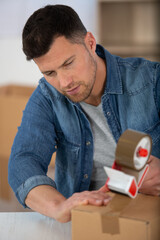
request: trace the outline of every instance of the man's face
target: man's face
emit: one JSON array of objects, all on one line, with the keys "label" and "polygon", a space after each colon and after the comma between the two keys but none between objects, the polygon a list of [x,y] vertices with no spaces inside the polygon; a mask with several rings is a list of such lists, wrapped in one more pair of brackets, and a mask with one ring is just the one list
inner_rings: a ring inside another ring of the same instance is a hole
[{"label": "man's face", "polygon": [[93,43],[93,39],[89,40],[87,35],[84,41],[84,44],[74,44],[72,43],[64,37],[60,37],[56,38],[51,47],[49,51],[44,55],[40,57],[33,59],[38,66],[40,70],[43,74],[46,80],[55,88],[61,93],[67,97],[74,102],[78,102],[86,100],[90,95],[92,91],[96,78],[97,64],[95,58],[95,42]]}]

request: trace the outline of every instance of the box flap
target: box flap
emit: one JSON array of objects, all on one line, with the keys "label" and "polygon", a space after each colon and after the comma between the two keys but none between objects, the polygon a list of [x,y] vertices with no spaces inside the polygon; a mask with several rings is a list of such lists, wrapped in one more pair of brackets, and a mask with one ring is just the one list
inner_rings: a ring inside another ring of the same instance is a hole
[{"label": "box flap", "polygon": [[124,208],[121,212],[120,217],[122,217],[136,219],[148,222],[156,218],[159,212],[159,218],[160,216],[160,198],[155,196],[144,195],[142,194],[138,194],[136,198],[132,201],[131,201],[129,205]]}]

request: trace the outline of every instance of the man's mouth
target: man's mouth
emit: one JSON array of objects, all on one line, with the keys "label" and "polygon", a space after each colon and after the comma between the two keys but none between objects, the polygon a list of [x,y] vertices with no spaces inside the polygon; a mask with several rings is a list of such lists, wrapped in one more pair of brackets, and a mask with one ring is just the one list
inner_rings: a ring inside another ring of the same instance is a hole
[{"label": "man's mouth", "polygon": [[80,88],[80,85],[70,90],[68,90],[65,92],[69,95],[74,95],[78,93]]}]

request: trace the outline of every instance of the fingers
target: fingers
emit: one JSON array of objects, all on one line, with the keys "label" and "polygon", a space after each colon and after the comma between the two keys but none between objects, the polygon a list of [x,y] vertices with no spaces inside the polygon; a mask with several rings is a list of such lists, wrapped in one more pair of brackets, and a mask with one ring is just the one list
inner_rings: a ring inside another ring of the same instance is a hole
[{"label": "fingers", "polygon": [[107,205],[111,199],[112,198],[105,193],[105,192],[98,191],[95,191],[91,192],[87,198],[88,198],[88,204],[94,205],[96,206],[100,206]]},{"label": "fingers", "polygon": [[144,180],[144,182],[148,181],[149,180],[153,179],[153,180],[157,178],[157,180],[159,180],[160,182],[160,159],[157,158],[153,156],[151,156],[149,162],[148,161],[149,166],[149,170]]},{"label": "fingers", "polygon": [[144,193],[142,194],[147,194],[155,196],[159,196],[160,194],[160,177],[158,176],[156,176],[156,177],[143,182],[142,186],[140,187],[139,192]]},{"label": "fingers", "polygon": [[147,162],[148,164],[151,163],[154,158],[153,154],[152,156],[151,154]]},{"label": "fingers", "polygon": [[56,210],[56,220],[58,220],[60,222],[66,222],[71,220],[71,210],[76,207],[80,205],[88,205],[88,204],[96,206],[104,206],[108,204],[111,199],[111,197],[106,194],[106,193],[98,191],[86,191],[79,193],[75,193],[69,198],[60,204]]},{"label": "fingers", "polygon": [[160,159],[152,155],[151,154],[147,162],[149,164],[153,162],[155,163],[156,161],[156,164],[160,162]]},{"label": "fingers", "polygon": [[109,191],[109,189],[106,184],[100,188],[99,191],[104,192],[105,193]]},{"label": "fingers", "polygon": [[105,193],[100,191],[85,191],[85,192],[73,194],[74,202],[74,204],[79,205],[85,205],[89,204],[97,206],[106,205],[107,205],[107,204],[111,199],[112,198]]},{"label": "fingers", "polygon": [[103,200],[99,199],[91,199],[89,200],[89,204],[96,206],[103,206],[104,205],[105,206],[110,202],[111,198],[110,197],[108,198]]}]

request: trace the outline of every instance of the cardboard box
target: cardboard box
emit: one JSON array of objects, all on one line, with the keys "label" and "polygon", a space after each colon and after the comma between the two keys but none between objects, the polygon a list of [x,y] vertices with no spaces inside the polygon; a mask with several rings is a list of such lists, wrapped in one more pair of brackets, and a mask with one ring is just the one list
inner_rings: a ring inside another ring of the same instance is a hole
[{"label": "cardboard box", "polygon": [[9,86],[0,87],[0,116],[1,114],[0,123],[0,199],[7,200],[5,201],[10,201],[11,199],[11,191],[10,187],[8,183],[8,161],[10,154],[12,145],[17,131],[17,127],[20,125],[23,111],[28,100],[35,88],[31,87],[27,87],[12,85],[7,85]]},{"label": "cardboard box", "polygon": [[[0,199],[7,200],[5,201],[10,201],[12,197],[11,196],[11,188],[9,187],[8,180],[8,162],[11,150],[12,145],[16,134],[18,126],[20,126],[22,117],[23,111],[24,110],[29,98],[35,89],[34,87],[23,86],[11,85],[7,85],[9,86],[0,87],[0,142]],[[52,166],[52,170],[54,171],[55,153],[52,158],[50,166]],[[51,170],[49,175],[53,176],[53,174]]]},{"label": "cardboard box", "polygon": [[98,207],[89,205],[87,206],[80,206],[76,208],[72,211],[72,240],[136,240],[160,240],[160,198],[146,195],[138,194],[136,198],[132,199],[126,196],[118,194],[114,194],[112,199],[110,203],[106,206]]},{"label": "cardboard box", "polygon": [[[24,212],[32,211],[29,209],[24,209],[23,206],[20,205],[15,196],[10,186],[9,187],[8,178],[8,158],[1,156],[0,157],[0,212],[19,212],[26,211]],[[1,236],[0,238],[1,240]]]},{"label": "cardboard box", "polygon": [[17,127],[20,125],[23,111],[28,100],[35,88],[31,87],[27,87],[11,85],[9,85],[0,88],[0,116],[1,114],[0,122],[0,155],[9,158],[11,149],[13,142],[15,136],[17,131]]},{"label": "cardboard box", "polygon": [[10,192],[10,187],[8,183],[8,162],[6,158],[0,156],[0,197],[1,199],[10,200],[11,197]]},{"label": "cardboard box", "polygon": [[[20,126],[22,117],[23,111],[24,110],[29,98],[35,89],[34,87],[23,86],[11,85],[7,85],[9,86],[0,87],[0,116],[1,114],[0,123],[0,155],[9,158],[11,149],[15,136],[17,132],[17,127]],[[55,158],[55,154],[52,159],[52,165],[54,165]]]}]

